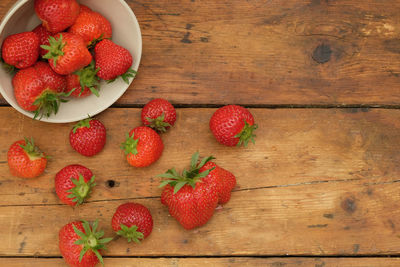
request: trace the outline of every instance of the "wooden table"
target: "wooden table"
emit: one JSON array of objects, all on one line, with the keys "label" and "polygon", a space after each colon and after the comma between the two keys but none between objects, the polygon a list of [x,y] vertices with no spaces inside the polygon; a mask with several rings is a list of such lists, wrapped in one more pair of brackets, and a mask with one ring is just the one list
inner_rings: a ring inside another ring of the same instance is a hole
[{"label": "wooden table", "polygon": [[[105,149],[95,158],[86,158],[73,151],[68,144],[68,134],[72,124],[57,125],[34,121],[18,113],[1,100],[0,115],[0,266],[65,266],[58,249],[58,229],[71,220],[99,218],[106,235],[111,235],[110,219],[117,205],[130,200],[147,205],[153,214],[155,226],[152,235],[140,245],[127,243],[121,239],[113,242],[105,254],[106,266],[287,266],[400,266],[400,109],[400,5],[397,1],[311,0],[306,1],[290,0],[190,0],[172,1],[128,0],[138,19],[143,33],[143,56],[137,79],[121,99],[112,107],[97,117],[107,126],[108,138]],[[172,218],[161,204],[158,174],[173,166],[181,169],[186,166],[191,154],[198,150],[203,155],[213,154],[220,165],[234,173],[238,181],[230,202],[223,206],[205,226],[191,231],[186,231]],[[135,169],[127,164],[119,147],[127,131],[140,124],[140,108],[149,100],[156,97],[168,98],[177,108],[178,116],[177,126],[163,136],[165,150],[161,159],[149,168]],[[240,104],[250,108],[258,124],[257,143],[246,148],[228,148],[218,144],[208,129],[208,121],[215,108],[229,103]],[[54,191],[54,173],[71,163],[80,163],[92,169],[96,176],[98,185],[87,204],[74,209],[60,203]],[[25,136],[33,136],[40,147],[52,156],[45,174],[38,179],[28,180],[13,178],[8,171],[6,155],[10,143]],[[0,14],[1,18],[16,0],[0,0]]]}]

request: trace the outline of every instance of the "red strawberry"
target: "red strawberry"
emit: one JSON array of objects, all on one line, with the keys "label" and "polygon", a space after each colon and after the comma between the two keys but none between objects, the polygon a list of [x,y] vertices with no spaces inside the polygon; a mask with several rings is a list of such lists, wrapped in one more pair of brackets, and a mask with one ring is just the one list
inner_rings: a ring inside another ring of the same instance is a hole
[{"label": "red strawberry", "polygon": [[79,4],[74,0],[34,0],[34,6],[36,13],[43,23],[43,26],[50,32],[54,34],[61,32],[73,25],[77,18],[79,14],[80,10]]},{"label": "red strawberry", "polygon": [[69,28],[68,32],[76,34],[81,36],[84,40],[88,46],[92,45],[103,39],[112,37],[112,28],[110,22],[104,17],[100,14],[96,12],[85,9],[85,11],[80,13],[77,19],[73,25]]},{"label": "red strawberry", "polygon": [[72,267],[92,267],[96,265],[100,262],[103,264],[103,260],[101,254],[102,250],[106,250],[105,244],[111,241],[113,238],[102,238],[105,232],[101,231],[98,231],[98,222],[97,220],[91,225],[86,221],[77,221],[69,223],[61,228],[59,232],[59,248],[62,255],[67,264]]},{"label": "red strawberry", "polygon": [[133,60],[131,55],[129,51],[121,46],[118,45],[107,39],[104,39],[95,46],[95,55],[96,67],[99,71],[97,75],[102,79],[110,82],[114,81],[117,77],[121,76],[124,81],[129,85],[129,77],[135,77],[136,71],[130,69],[132,65]]},{"label": "red strawberry", "polygon": [[234,175],[230,172],[220,167],[213,162],[207,162],[204,166],[200,168],[199,172],[201,173],[207,170],[212,169],[207,176],[203,178],[204,183],[205,182],[214,184],[217,190],[219,199],[218,203],[223,204],[227,203],[231,197],[231,192],[236,185],[236,179]]},{"label": "red strawberry", "polygon": [[4,41],[2,47],[2,57],[5,63],[20,69],[26,68],[34,65],[37,60],[39,56],[39,37],[33,32],[25,32],[21,33],[8,36]]},{"label": "red strawberry", "polygon": [[44,172],[47,163],[47,159],[45,155],[35,146],[33,138],[29,139],[25,138],[25,140],[20,140],[13,143],[9,149],[7,155],[9,168],[12,175],[24,178],[33,178],[38,176]]},{"label": "red strawberry", "polygon": [[96,75],[98,70],[95,69],[94,61],[90,65],[72,74],[67,75],[66,78],[67,84],[65,92],[67,93],[71,92],[71,96],[80,98],[88,96],[92,93],[99,97],[98,87],[100,83],[99,79]]},{"label": "red strawberry", "polygon": [[63,93],[66,85],[65,77],[54,72],[46,62],[37,62],[34,66],[21,70],[14,76],[12,81],[14,89],[14,94],[19,105],[26,110],[35,112],[35,117],[46,115],[48,118],[52,113],[57,114],[60,102],[67,102],[61,97],[69,96]]},{"label": "red strawberry", "polygon": [[171,103],[166,100],[161,98],[157,98],[152,100],[146,104],[142,110],[141,114],[141,118],[144,125],[152,128],[160,132],[166,132],[167,129],[174,125],[176,118],[176,112],[174,108]]},{"label": "red strawberry", "polygon": [[69,140],[71,145],[74,150],[83,155],[88,157],[93,156],[99,153],[103,148],[106,142],[106,128],[99,120],[88,118],[77,123],[70,132]]},{"label": "red strawberry", "polygon": [[144,206],[140,204],[136,203],[126,203],[120,205],[115,212],[112,218],[112,222],[111,222],[113,230],[118,234],[128,239],[128,243],[129,242],[133,241],[137,243],[149,236],[152,231],[153,225],[153,220],[149,210]]},{"label": "red strawberry", "polygon": [[126,141],[122,143],[121,147],[125,152],[127,160],[129,164],[135,167],[144,167],[148,166],[153,163],[159,159],[163,151],[164,146],[160,136],[152,129],[148,127],[142,126],[141,127],[137,127],[131,130],[129,134],[126,135]]},{"label": "red strawberry", "polygon": [[95,178],[92,173],[89,169],[81,165],[69,165],[60,170],[56,175],[55,180],[55,184],[56,192],[61,201],[66,204],[72,206],[79,205],[83,203],[85,199],[89,197],[92,189],[96,184],[94,183]]},{"label": "red strawberry", "polygon": [[192,158],[190,171],[184,170],[182,174],[178,174],[173,168],[169,170],[164,174],[158,176],[169,179],[162,182],[160,187],[165,187],[161,196],[161,202],[168,207],[170,214],[186,229],[192,229],[203,225],[211,218],[218,203],[226,203],[230,197],[230,192],[236,183],[234,176],[213,163],[209,162],[213,157],[205,158],[198,164],[199,153],[195,153]]},{"label": "red strawberry", "polygon": [[209,124],[211,130],[218,142],[227,146],[232,146],[244,144],[245,147],[250,140],[255,143],[253,131],[258,128],[254,123],[254,119],[252,115],[248,110],[243,107],[235,105],[228,105],[218,109],[212,116]]},{"label": "red strawberry", "polygon": [[48,50],[48,52],[43,58],[49,59],[49,63],[53,70],[58,73],[62,75],[67,75],[79,70],[90,64],[92,60],[92,56],[87,48],[85,43],[83,39],[78,35],[64,32],[49,38],[49,46],[44,45],[40,46],[44,49]]},{"label": "red strawberry", "polygon": [[[39,44],[42,45],[49,45],[49,37],[53,35],[41,24],[34,29],[33,30],[34,34],[35,32],[39,38]],[[39,52],[40,56],[44,56],[48,51],[40,47],[39,50]]]}]

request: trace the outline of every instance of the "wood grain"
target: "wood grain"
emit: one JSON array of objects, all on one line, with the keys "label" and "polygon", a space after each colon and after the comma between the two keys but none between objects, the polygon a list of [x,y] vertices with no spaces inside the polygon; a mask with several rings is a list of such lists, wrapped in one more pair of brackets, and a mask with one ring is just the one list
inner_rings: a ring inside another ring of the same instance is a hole
[{"label": "wood grain", "polygon": [[[104,258],[105,266],[122,267],[132,267],[136,266],[151,267],[161,267],[168,266],[175,267],[209,266],[216,267],[255,266],[278,267],[282,266],[289,267],[305,267],[309,266],[322,267],[337,267],[341,266],[364,267],[373,267],[377,266],[386,267],[395,267],[399,266],[400,262],[399,258],[311,258],[295,258],[291,259],[285,258],[202,258],[198,259],[194,258],[150,259],[142,258],[138,259],[132,258]],[[0,258],[0,265],[10,267],[15,267],[38,266],[42,267],[67,266],[62,259],[17,259],[19,258],[3,259]]]},{"label": "wood grain", "polygon": [[[178,120],[175,127],[163,137],[166,149],[160,160],[149,168],[136,169],[126,164],[122,151],[118,148],[124,137],[124,133],[140,124],[139,109],[111,108],[98,117],[107,126],[108,138],[105,149],[96,157],[84,158],[72,150],[68,143],[68,134],[72,124],[58,125],[42,123],[26,118],[10,108],[2,107],[0,113],[0,145],[1,149],[0,176],[0,226],[0,234],[6,242],[0,242],[0,256],[58,256],[57,229],[73,219],[99,219],[107,234],[111,234],[110,219],[117,206],[125,201],[137,201],[149,207],[155,220],[155,227],[151,237],[140,246],[127,244],[122,240],[115,241],[106,254],[115,256],[216,255],[222,256],[237,255],[368,255],[397,254],[400,241],[397,228],[400,221],[398,185],[399,179],[400,111],[375,109],[371,110],[363,109],[250,109],[259,125],[256,146],[252,145],[245,149],[225,147],[216,143],[208,128],[208,121],[215,109],[178,109]],[[159,198],[161,191],[158,187],[159,180],[153,177],[173,166],[179,169],[187,166],[191,154],[198,150],[204,155],[214,154],[217,158],[217,163],[231,171],[237,176],[238,184],[230,202],[217,212],[208,225],[193,231],[186,231],[171,218]],[[88,203],[74,209],[61,204],[55,195],[53,181],[55,173],[64,166],[72,163],[80,163],[92,169],[97,177],[98,185]],[[37,179],[27,180],[11,177],[7,169],[6,154],[9,145],[17,138],[21,138],[26,135],[35,137],[37,144],[52,157],[46,174]],[[115,187],[108,187],[108,180],[114,180]]]},{"label": "wood grain", "polygon": [[[312,104],[317,105],[400,105],[400,41],[399,2],[374,0],[359,1],[347,0],[329,1],[325,0],[289,1],[229,0],[177,1],[127,0],[140,22],[143,36],[143,55],[137,79],[117,104],[143,104],[153,97],[164,97],[176,104],[221,104],[232,103],[250,105]],[[0,15],[4,15],[6,11],[17,0],[1,0]]]}]

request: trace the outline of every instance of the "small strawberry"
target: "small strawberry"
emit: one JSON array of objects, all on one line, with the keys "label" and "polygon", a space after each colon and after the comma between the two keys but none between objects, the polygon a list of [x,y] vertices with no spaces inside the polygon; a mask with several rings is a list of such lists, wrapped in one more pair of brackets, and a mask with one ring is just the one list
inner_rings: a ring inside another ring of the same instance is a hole
[{"label": "small strawberry", "polygon": [[212,116],[209,125],[212,132],[218,142],[227,146],[243,145],[246,146],[250,140],[255,143],[253,131],[258,128],[254,123],[254,119],[251,113],[245,108],[240,106],[234,105],[228,105],[218,109]]},{"label": "small strawberry", "polygon": [[98,222],[97,220],[91,225],[86,221],[76,221],[69,223],[61,228],[59,232],[59,248],[62,255],[67,264],[72,267],[92,267],[98,264],[99,262],[103,264],[103,259],[101,255],[101,251],[106,250],[105,244],[111,241],[113,238],[101,238],[105,235],[103,231],[98,231]]},{"label": "small strawberry", "polygon": [[90,64],[92,60],[92,56],[87,48],[85,43],[83,39],[78,35],[64,32],[49,38],[49,46],[43,44],[41,47],[49,52],[42,58],[48,59],[50,65],[54,71],[62,75],[67,75],[79,70]]},{"label": "small strawberry", "polygon": [[14,89],[14,95],[19,105],[25,110],[34,112],[36,117],[44,115],[48,117],[52,114],[57,114],[61,102],[67,102],[62,98],[69,96],[63,92],[66,86],[66,82],[65,77],[54,72],[46,62],[37,62],[34,66],[21,70],[13,77],[12,82]]},{"label": "small strawberry", "polygon": [[94,55],[96,63],[96,68],[100,69],[97,75],[102,79],[111,82],[120,76],[129,85],[129,78],[134,77],[137,72],[131,69],[133,60],[131,55],[129,51],[121,46],[118,45],[107,39],[104,39],[95,46],[95,53]]},{"label": "small strawberry", "polygon": [[90,157],[95,155],[99,153],[103,148],[106,142],[106,129],[104,125],[100,121],[96,119],[89,118],[83,120],[76,124],[70,132],[69,138],[72,148],[82,155]]},{"label": "small strawberry", "polygon": [[73,73],[66,76],[67,85],[65,92],[67,93],[71,92],[71,96],[80,98],[88,96],[93,93],[99,98],[98,86],[99,88],[100,83],[99,79],[96,75],[98,71],[95,67],[93,60],[92,63],[86,67]]},{"label": "small strawberry", "polygon": [[112,37],[112,28],[110,22],[104,17],[100,14],[96,12],[85,9],[85,11],[80,13],[77,19],[73,25],[69,28],[68,32],[76,34],[81,36],[84,40],[88,46],[93,46],[97,43],[103,39]]},{"label": "small strawberry", "polygon": [[95,178],[92,173],[89,169],[81,165],[69,165],[60,170],[56,175],[55,180],[55,184],[56,192],[61,201],[66,204],[72,206],[79,205],[83,203],[85,199],[89,197],[92,189],[96,184],[94,183]]},{"label": "small strawberry", "polygon": [[161,196],[161,202],[168,207],[170,214],[186,229],[192,229],[203,225],[211,218],[218,203],[225,203],[229,200],[231,191],[236,183],[235,177],[230,173],[219,167],[215,163],[209,162],[215,158],[211,157],[204,158],[199,164],[199,153],[195,153],[192,157],[190,171],[184,170],[182,174],[178,174],[175,169],[169,169],[166,173],[158,176],[169,179],[161,183],[160,187],[165,187]]},{"label": "small strawberry", "polygon": [[4,62],[19,69],[27,68],[35,64],[39,56],[39,38],[37,34],[33,32],[24,32],[8,36],[4,41],[2,47],[2,57]]},{"label": "small strawberry", "polygon": [[153,163],[159,159],[163,151],[164,146],[160,136],[152,129],[148,127],[142,126],[141,127],[137,127],[131,130],[129,134],[126,135],[126,141],[122,143],[121,147],[125,152],[127,160],[129,164],[135,167],[144,167],[148,166]]},{"label": "small strawberry", "polygon": [[34,0],[34,6],[36,13],[42,22],[44,27],[50,32],[54,34],[61,32],[73,25],[76,20],[78,16],[80,11],[80,7],[76,0]]},{"label": "small strawberry", "polygon": [[111,222],[113,230],[119,235],[124,237],[128,239],[128,242],[134,241],[134,242],[138,243],[149,236],[152,231],[153,225],[153,220],[150,211],[144,206],[140,204],[136,203],[126,203],[120,205],[115,212],[112,218],[112,222]]},{"label": "small strawberry", "polygon": [[[36,27],[36,28],[32,30],[35,34],[36,33],[39,38],[39,42],[40,46],[43,45],[49,45],[49,37],[53,35],[41,24]],[[39,50],[39,52],[40,56],[44,56],[48,51],[40,47]]]},{"label": "small strawberry", "polygon": [[142,110],[141,114],[141,118],[144,125],[152,128],[159,132],[164,132],[172,126],[173,126],[176,120],[176,111],[172,104],[166,100],[161,98],[157,98],[152,100],[145,105]]},{"label": "small strawberry", "polygon": [[29,139],[25,138],[25,140],[20,140],[13,143],[9,149],[7,155],[9,168],[12,175],[24,178],[34,178],[42,174],[46,168],[47,162],[47,157],[35,146],[33,138]]}]

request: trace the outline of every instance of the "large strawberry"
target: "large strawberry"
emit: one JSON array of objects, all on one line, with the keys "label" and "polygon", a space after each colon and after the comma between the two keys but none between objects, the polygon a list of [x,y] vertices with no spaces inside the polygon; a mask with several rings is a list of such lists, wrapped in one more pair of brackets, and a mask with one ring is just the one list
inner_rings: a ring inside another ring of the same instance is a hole
[{"label": "large strawberry", "polygon": [[240,106],[234,105],[228,105],[218,109],[212,116],[209,125],[212,132],[215,137],[219,143],[229,146],[242,145],[247,146],[248,142],[251,141],[255,143],[253,131],[258,128],[254,123],[254,119],[251,113],[245,108]]},{"label": "large strawberry", "polygon": [[172,104],[166,100],[161,98],[157,98],[152,100],[145,105],[142,110],[141,115],[141,119],[144,125],[152,128],[159,132],[166,132],[167,129],[174,125],[176,118],[176,111]]},{"label": "large strawberry", "polygon": [[132,56],[128,50],[114,43],[110,40],[104,39],[95,46],[95,58],[96,66],[99,70],[97,75],[102,79],[111,82],[120,76],[129,85],[129,78],[134,77],[137,72],[131,69],[133,60]]},{"label": "large strawberry", "polygon": [[[191,163],[191,167],[189,171],[185,170],[179,175],[175,169],[170,169],[164,174],[158,176],[169,179],[162,182],[160,187],[165,187],[161,196],[161,202],[168,207],[170,214],[186,229],[192,229],[203,225],[211,218],[218,203],[226,203],[230,197],[230,192],[236,183],[235,179],[232,174],[223,173],[225,170],[210,162],[214,157],[203,158],[199,164],[199,153],[195,153],[192,158]],[[224,179],[230,179],[225,182]]]},{"label": "large strawberry", "polygon": [[119,235],[127,238],[128,242],[133,241],[137,243],[149,236],[152,231],[153,225],[153,220],[150,211],[146,207],[142,205],[137,203],[133,203],[129,202],[129,203],[122,204],[118,207],[113,216],[111,224],[114,231]]},{"label": "large strawberry", "polygon": [[90,157],[95,155],[99,153],[103,148],[106,142],[106,129],[104,125],[100,121],[96,119],[89,118],[83,120],[76,124],[70,132],[69,138],[72,148],[82,155]]},{"label": "large strawberry", "polygon": [[93,11],[89,11],[85,8],[84,12],[81,12],[78,17],[74,24],[69,28],[68,32],[80,35],[84,40],[88,46],[94,45],[94,44],[103,39],[112,37],[112,28],[110,23],[105,17],[98,13]]},{"label": "large strawberry", "polygon": [[63,92],[66,86],[65,77],[54,72],[46,62],[37,62],[34,66],[20,70],[13,78],[12,82],[14,89],[14,95],[19,105],[25,110],[34,112],[36,117],[44,115],[48,117],[52,114],[56,114],[59,108],[60,102],[66,102],[63,97],[69,96]]},{"label": "large strawberry", "polygon": [[33,138],[29,139],[25,138],[25,140],[20,140],[13,143],[9,149],[7,155],[9,168],[12,175],[24,178],[33,178],[38,176],[42,174],[46,167],[47,163],[47,159],[43,152],[41,152],[37,146],[35,146]]},{"label": "large strawberry", "polygon": [[126,141],[122,143],[121,147],[125,152],[128,163],[135,167],[144,167],[148,166],[153,163],[159,159],[163,151],[164,146],[160,136],[152,129],[145,126],[140,126],[142,127],[137,127],[131,130],[129,134],[126,135]]},{"label": "large strawberry", "polygon": [[56,175],[55,180],[55,186],[56,192],[61,201],[66,204],[72,206],[79,205],[83,203],[86,198],[88,198],[93,188],[96,184],[94,183],[95,178],[90,170],[84,166],[75,164],[76,165],[69,165],[60,170]]},{"label": "large strawberry", "polygon": [[74,0],[34,0],[34,6],[36,13],[41,20],[45,28],[50,32],[54,34],[61,32],[73,25],[77,18],[79,14],[80,10],[79,4]]},{"label": "large strawberry", "polygon": [[99,96],[98,88],[100,84],[99,78],[96,75],[98,71],[95,67],[93,60],[92,63],[86,67],[73,73],[66,76],[67,85],[65,92],[67,93],[71,92],[71,96],[80,98],[88,96],[92,94]]},{"label": "large strawberry", "polygon": [[50,65],[54,71],[62,75],[67,75],[79,70],[90,64],[92,60],[92,56],[87,48],[85,43],[83,39],[78,35],[64,32],[49,38],[49,45],[42,45],[41,48],[48,50],[48,53],[42,57],[48,59]]},{"label": "large strawberry", "polygon": [[113,238],[101,238],[105,235],[103,231],[98,231],[98,222],[97,220],[91,225],[86,221],[76,221],[69,223],[61,228],[59,232],[59,248],[62,255],[67,264],[72,267],[92,267],[98,264],[99,262],[103,264],[103,259],[101,255],[101,251],[106,250],[105,244],[111,241]]},{"label": "large strawberry", "polygon": [[37,60],[39,56],[39,44],[40,46],[39,38],[37,34],[33,32],[24,32],[8,36],[4,41],[2,47],[2,57],[5,63],[20,69],[26,68],[34,65]]},{"label": "large strawberry", "polygon": [[[36,33],[39,38],[39,44],[42,45],[49,45],[49,37],[52,36],[52,33],[51,33],[41,24],[36,27],[36,28],[32,30],[35,34]],[[48,51],[40,47],[39,50],[39,52],[40,56],[44,56]]]}]

